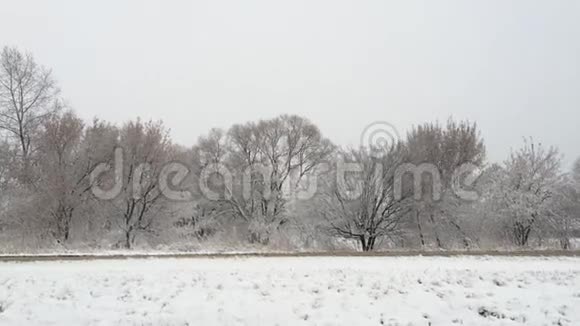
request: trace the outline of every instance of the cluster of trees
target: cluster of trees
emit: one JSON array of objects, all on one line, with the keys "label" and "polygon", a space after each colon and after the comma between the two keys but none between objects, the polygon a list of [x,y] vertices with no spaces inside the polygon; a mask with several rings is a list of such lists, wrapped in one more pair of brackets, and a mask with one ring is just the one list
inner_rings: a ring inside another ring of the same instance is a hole
[{"label": "cluster of trees", "polygon": [[[117,247],[132,248],[136,245],[175,249],[222,249],[245,246],[285,249],[354,249],[367,251],[385,248],[494,248],[510,246],[558,246],[564,249],[573,248],[573,238],[580,237],[580,159],[571,172],[562,171],[559,151],[528,140],[502,164],[487,164],[485,145],[476,125],[467,121],[423,124],[412,129],[402,141],[377,148],[340,148],[324,137],[315,125],[303,117],[289,115],[231,126],[228,130],[212,129],[189,149],[172,143],[168,131],[161,122],[130,121],[120,126],[100,120],[85,122],[65,106],[51,71],[37,64],[32,56],[5,46],[0,59],[0,246],[6,251],[49,249],[104,249]],[[168,188],[186,194],[179,198],[167,195]],[[169,169],[170,164],[178,164],[187,170]]]}]

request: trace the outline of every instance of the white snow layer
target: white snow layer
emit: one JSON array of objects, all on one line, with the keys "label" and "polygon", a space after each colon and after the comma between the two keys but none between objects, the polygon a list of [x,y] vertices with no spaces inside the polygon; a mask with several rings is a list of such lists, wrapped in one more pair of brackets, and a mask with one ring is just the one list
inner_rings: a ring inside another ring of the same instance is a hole
[{"label": "white snow layer", "polygon": [[0,263],[0,325],[242,325],[541,325],[580,325],[580,258],[482,257],[349,257],[257,258],[223,258],[145,259]]}]

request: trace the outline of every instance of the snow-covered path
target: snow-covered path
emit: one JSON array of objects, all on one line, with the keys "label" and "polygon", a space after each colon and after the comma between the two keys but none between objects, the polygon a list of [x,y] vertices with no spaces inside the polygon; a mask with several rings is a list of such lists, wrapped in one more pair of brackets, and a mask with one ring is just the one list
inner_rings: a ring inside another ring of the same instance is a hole
[{"label": "snow-covered path", "polygon": [[0,325],[292,325],[580,325],[580,258],[472,257],[304,257],[300,258],[260,258],[112,260],[0,263]]}]

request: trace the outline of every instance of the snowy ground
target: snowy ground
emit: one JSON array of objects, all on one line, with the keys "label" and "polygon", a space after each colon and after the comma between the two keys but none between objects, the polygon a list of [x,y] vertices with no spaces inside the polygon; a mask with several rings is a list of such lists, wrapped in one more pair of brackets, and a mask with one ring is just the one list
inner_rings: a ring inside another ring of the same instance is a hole
[{"label": "snowy ground", "polygon": [[580,258],[434,257],[343,257],[257,258],[211,258],[69,261],[10,263],[0,263],[0,325],[272,325],[580,325]]}]

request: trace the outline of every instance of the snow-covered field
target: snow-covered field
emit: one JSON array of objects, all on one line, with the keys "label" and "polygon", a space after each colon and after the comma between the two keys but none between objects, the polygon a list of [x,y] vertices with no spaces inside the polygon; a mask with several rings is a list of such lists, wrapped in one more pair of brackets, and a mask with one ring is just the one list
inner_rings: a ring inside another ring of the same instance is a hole
[{"label": "snow-covered field", "polygon": [[176,259],[67,261],[11,263],[0,263],[0,325],[284,325],[580,325],[580,258],[434,257],[360,257],[257,258],[200,258]]}]

